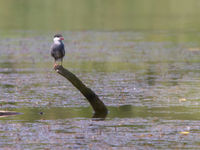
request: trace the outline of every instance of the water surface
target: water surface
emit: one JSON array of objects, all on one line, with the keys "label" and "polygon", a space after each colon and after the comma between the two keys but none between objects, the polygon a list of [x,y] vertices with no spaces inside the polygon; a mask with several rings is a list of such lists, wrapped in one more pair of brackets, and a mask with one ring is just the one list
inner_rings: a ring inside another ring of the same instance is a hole
[{"label": "water surface", "polygon": [[[0,110],[19,111],[20,115],[0,117],[0,145],[1,149],[99,149],[189,149],[200,149],[199,107],[200,75],[199,59],[200,49],[200,25],[199,16],[200,12],[198,0],[170,0],[166,1],[150,0],[70,0],[9,0],[5,1],[1,0],[0,6]],[[92,119],[93,111],[84,97],[65,79],[53,70],[53,60],[50,56],[50,47],[54,33],[62,33],[65,39],[67,55],[64,60],[64,66],[78,76],[89,88],[93,89],[108,108],[109,112],[105,120],[99,121]]]},{"label": "water surface", "polygon": [[64,60],[64,66],[74,73],[89,87],[95,91],[108,107],[109,111],[107,118],[103,121],[95,121],[92,119],[93,111],[84,97],[65,79],[57,74],[53,69],[53,60],[50,56],[49,52],[49,48],[52,42],[51,33],[45,34],[34,32],[34,34],[22,31],[17,33],[13,32],[14,36],[0,38],[0,106],[2,110],[10,110],[22,113],[21,115],[12,116],[0,118],[0,144],[2,148],[7,149],[90,149],[180,149],[186,148],[189,149],[197,149],[200,147],[199,138],[199,92],[200,88],[199,47],[197,40],[199,33],[191,33],[183,36],[183,33],[160,32],[121,32],[69,31],[63,32],[65,40],[67,55]]}]

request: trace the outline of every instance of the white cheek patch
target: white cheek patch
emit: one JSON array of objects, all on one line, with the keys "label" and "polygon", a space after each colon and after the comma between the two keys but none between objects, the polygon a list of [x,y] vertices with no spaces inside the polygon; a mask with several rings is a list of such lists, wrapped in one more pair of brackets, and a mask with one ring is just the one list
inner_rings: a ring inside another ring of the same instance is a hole
[{"label": "white cheek patch", "polygon": [[53,39],[54,43],[58,43],[59,45],[60,41],[59,42],[60,38],[58,37],[56,37]]}]

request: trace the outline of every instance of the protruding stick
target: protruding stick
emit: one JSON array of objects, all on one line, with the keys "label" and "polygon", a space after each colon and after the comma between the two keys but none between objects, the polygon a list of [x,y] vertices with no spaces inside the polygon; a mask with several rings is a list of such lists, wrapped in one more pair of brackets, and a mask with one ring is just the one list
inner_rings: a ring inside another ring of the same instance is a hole
[{"label": "protruding stick", "polygon": [[62,66],[60,65],[56,65],[54,68],[56,71],[58,73],[70,81],[80,92],[84,95],[91,105],[95,113],[93,117],[94,118],[105,118],[108,112],[108,111],[105,105],[93,91],[89,88],[84,85],[81,80],[72,73],[66,69]]}]

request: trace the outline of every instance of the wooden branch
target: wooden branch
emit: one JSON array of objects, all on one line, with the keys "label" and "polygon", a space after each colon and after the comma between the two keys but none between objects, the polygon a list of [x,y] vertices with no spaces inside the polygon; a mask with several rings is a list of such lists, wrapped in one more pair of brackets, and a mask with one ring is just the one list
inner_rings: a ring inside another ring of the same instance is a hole
[{"label": "wooden branch", "polygon": [[10,111],[8,111],[0,110],[0,117],[3,117],[13,115],[17,115],[21,113]]},{"label": "wooden branch", "polygon": [[95,113],[93,117],[94,118],[105,118],[108,112],[108,111],[105,105],[93,91],[89,88],[84,85],[81,80],[72,73],[66,69],[62,66],[60,65],[56,65],[54,68],[56,71],[58,73],[70,81],[72,84],[74,86],[84,95],[91,105]]}]

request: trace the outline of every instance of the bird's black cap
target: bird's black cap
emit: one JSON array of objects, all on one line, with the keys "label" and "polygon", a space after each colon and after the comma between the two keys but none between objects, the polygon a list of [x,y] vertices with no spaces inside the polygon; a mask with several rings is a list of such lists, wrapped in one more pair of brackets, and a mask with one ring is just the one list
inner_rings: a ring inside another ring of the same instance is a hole
[{"label": "bird's black cap", "polygon": [[60,34],[55,34],[54,37],[64,37]]}]

